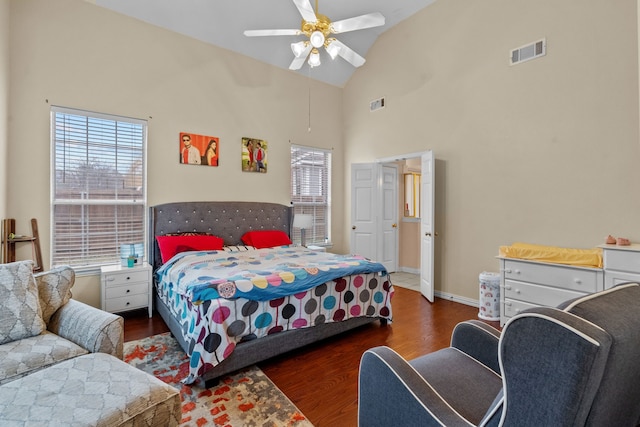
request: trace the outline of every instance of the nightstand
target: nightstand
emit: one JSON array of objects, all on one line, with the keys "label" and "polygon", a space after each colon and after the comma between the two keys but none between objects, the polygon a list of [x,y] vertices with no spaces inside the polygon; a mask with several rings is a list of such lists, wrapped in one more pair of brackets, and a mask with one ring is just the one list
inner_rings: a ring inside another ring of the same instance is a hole
[{"label": "nightstand", "polygon": [[151,267],[148,263],[144,263],[140,266],[131,268],[118,265],[101,266],[101,308],[105,311],[115,313],[146,307],[148,307],[149,318],[152,318],[152,290]]}]

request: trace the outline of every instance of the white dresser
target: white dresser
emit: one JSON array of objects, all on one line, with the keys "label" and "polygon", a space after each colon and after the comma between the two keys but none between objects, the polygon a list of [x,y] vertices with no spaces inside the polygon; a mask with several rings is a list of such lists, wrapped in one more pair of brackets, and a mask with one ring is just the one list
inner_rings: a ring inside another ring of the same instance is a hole
[{"label": "white dresser", "polygon": [[640,244],[635,243],[628,246],[608,245],[604,244],[599,246],[603,251],[603,269],[580,267],[558,264],[546,263],[509,258],[499,257],[500,269],[500,320],[502,326],[513,316],[528,308],[539,306],[556,306],[566,300],[613,287],[618,284],[631,281],[640,283]]},{"label": "white dresser", "polygon": [[500,257],[500,305],[501,309],[500,322],[502,326],[512,317],[526,309],[538,306],[556,306],[567,300],[599,291],[604,289],[604,270],[597,268],[589,268],[547,263]]},{"label": "white dresser", "polygon": [[603,258],[605,271],[604,275],[605,289],[610,288],[618,284],[631,281],[636,282],[640,282],[640,244],[633,244],[628,246],[606,245],[598,246],[603,249]]},{"label": "white dresser", "polygon": [[151,267],[148,263],[144,263],[140,266],[130,268],[117,265],[103,266],[101,269],[101,302],[102,310],[114,313],[127,311],[140,308],[148,307],[149,317],[152,317],[152,290]]}]

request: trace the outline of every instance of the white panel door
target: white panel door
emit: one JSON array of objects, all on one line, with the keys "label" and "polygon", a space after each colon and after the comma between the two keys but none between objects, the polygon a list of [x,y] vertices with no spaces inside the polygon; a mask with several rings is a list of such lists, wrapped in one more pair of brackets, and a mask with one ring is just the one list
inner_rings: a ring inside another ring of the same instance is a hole
[{"label": "white panel door", "polygon": [[351,253],[361,255],[374,261],[377,257],[377,249],[378,245],[376,229],[377,223],[376,207],[377,203],[377,165],[373,164],[352,164],[351,169],[351,223],[352,227],[351,234]]},{"label": "white panel door", "polygon": [[389,273],[397,271],[398,258],[398,230],[397,226],[398,218],[398,171],[396,165],[382,165],[379,170],[380,174],[381,187],[379,191],[381,198],[381,205],[377,207],[381,216],[381,230],[380,234],[382,238],[379,241],[378,256],[375,260],[383,264]]},{"label": "white panel door", "polygon": [[435,206],[435,167],[433,153],[431,150],[422,154],[421,159],[421,223],[420,230],[421,234],[420,291],[430,302],[434,302],[434,244],[435,230],[434,226]]}]

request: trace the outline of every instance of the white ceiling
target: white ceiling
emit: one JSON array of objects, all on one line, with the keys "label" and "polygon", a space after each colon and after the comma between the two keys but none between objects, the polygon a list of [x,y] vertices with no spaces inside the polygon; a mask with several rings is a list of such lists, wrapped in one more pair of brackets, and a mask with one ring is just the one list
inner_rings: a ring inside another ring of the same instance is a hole
[{"label": "white ceiling", "polygon": [[[97,5],[163,28],[239,53],[287,70],[294,57],[289,44],[305,38],[299,36],[245,37],[243,31],[249,29],[299,29],[302,19],[292,0],[93,0]],[[369,49],[381,34],[436,0],[318,0],[319,12],[336,21],[373,12],[380,12],[386,19],[385,26],[345,33],[335,37],[365,58]],[[355,70],[353,66],[338,56],[334,61],[323,51],[321,55],[322,65],[310,70],[306,63],[298,73],[340,87],[345,85]],[[315,11],[316,0],[310,0]]]}]

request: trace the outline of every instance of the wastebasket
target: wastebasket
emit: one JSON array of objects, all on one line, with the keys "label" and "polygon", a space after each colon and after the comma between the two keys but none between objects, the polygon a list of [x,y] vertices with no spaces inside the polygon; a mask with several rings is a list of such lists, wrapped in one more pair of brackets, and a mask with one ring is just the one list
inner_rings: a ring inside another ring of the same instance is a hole
[{"label": "wastebasket", "polygon": [[500,320],[500,277],[499,273],[489,272],[482,272],[479,276],[480,297],[479,300],[479,312],[478,317],[481,319],[491,321],[496,321]]}]

